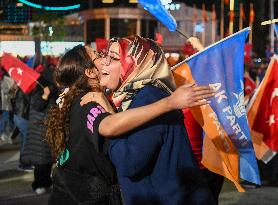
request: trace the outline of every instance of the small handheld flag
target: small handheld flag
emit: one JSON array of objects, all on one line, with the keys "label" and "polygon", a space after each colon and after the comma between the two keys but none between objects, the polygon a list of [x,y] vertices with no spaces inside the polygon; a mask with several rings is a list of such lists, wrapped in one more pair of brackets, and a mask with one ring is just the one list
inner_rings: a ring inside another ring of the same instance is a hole
[{"label": "small handheld flag", "polygon": [[37,79],[40,77],[40,74],[35,71],[31,68],[29,67],[18,59],[8,54],[4,53],[2,57],[2,59],[1,63],[5,69],[17,84],[22,90],[24,93],[28,93],[32,91],[36,86],[38,83]]},{"label": "small handheld flag", "polygon": [[[192,111],[195,118],[203,128],[206,134],[209,138],[205,137],[204,147],[204,151],[208,151],[203,156],[207,162],[206,167],[210,163],[210,169],[215,172],[220,174],[232,180],[240,192],[243,189],[240,187],[238,177],[256,184],[260,184],[260,178],[249,128],[244,103],[243,86],[244,46],[245,40],[251,28],[247,28],[222,40],[193,55],[181,63],[174,67],[178,69],[187,64],[187,66],[190,70],[182,70],[178,73],[180,78],[191,70],[191,78],[199,85],[209,85],[217,92],[209,105],[201,107]],[[219,159],[217,163],[216,160],[214,153],[218,153]],[[216,162],[219,166],[217,167]]]},{"label": "small handheld flag", "polygon": [[165,26],[172,32],[176,32],[175,31],[187,38],[189,37],[177,29],[177,25],[176,21],[172,15],[168,12],[162,4],[160,0],[138,0],[139,4],[146,10],[152,14],[154,16]]},{"label": "small handheld flag", "polygon": [[278,89],[278,56],[274,55],[270,62],[264,78],[262,82],[256,92],[253,96],[251,100],[247,109],[248,111],[248,118],[255,149],[256,151],[257,158],[265,162],[266,163],[271,160],[274,155],[278,152]]}]

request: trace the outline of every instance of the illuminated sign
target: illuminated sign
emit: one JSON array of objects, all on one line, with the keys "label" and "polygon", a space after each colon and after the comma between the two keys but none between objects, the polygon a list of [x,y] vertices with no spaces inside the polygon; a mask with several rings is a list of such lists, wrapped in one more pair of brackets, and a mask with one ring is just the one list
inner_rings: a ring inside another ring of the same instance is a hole
[{"label": "illuminated sign", "polygon": [[41,3],[32,3],[31,1],[25,0],[17,0],[20,2],[29,6],[40,9],[51,10],[62,11],[67,10],[71,10],[80,8],[80,4],[67,5],[63,6],[50,6],[44,5]]},{"label": "illuminated sign", "polygon": [[162,0],[161,2],[164,7],[168,10],[180,10],[181,6],[181,4],[176,3],[172,3],[172,0]]},{"label": "illuminated sign", "polygon": [[165,8],[168,10],[180,10],[181,6],[180,4],[176,4],[173,3],[165,5]]},{"label": "illuminated sign", "polygon": [[102,3],[114,3],[114,0],[102,0]]}]

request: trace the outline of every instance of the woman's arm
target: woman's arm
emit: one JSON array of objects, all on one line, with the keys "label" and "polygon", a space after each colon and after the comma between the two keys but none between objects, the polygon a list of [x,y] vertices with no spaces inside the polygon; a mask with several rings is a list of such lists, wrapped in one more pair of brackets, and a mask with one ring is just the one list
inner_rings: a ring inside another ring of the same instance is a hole
[{"label": "woman's arm", "polygon": [[[214,91],[208,86],[198,86],[192,84],[188,85],[184,85],[180,87],[168,97],[156,102],[149,105],[143,106],[138,108],[130,109],[126,111],[108,116],[102,120],[99,126],[99,133],[104,136],[110,138],[115,137],[122,134],[127,132],[155,118],[164,113],[168,112],[172,110],[204,105],[209,103],[206,99],[214,95]],[[91,92],[90,95],[84,96],[82,104],[86,104],[86,101],[90,102],[95,101],[99,103],[100,102],[93,97]]]}]

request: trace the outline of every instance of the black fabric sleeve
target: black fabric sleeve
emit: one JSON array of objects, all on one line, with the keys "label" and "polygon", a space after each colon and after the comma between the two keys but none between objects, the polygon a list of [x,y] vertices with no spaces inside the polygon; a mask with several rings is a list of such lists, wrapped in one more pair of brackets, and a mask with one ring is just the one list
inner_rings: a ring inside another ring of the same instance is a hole
[{"label": "black fabric sleeve", "polygon": [[97,152],[100,153],[107,154],[108,148],[108,140],[99,134],[99,126],[102,120],[109,115],[111,114],[107,112],[98,104],[96,103],[88,103],[82,107],[82,124],[84,125],[84,129],[86,133],[86,135],[88,139],[94,146]]},{"label": "black fabric sleeve", "polygon": [[50,100],[46,100],[42,99],[43,90],[39,88],[36,88],[36,89],[32,94],[31,98],[32,102],[31,101],[32,105],[33,109],[34,109],[39,112],[43,112],[47,106],[49,101]]}]

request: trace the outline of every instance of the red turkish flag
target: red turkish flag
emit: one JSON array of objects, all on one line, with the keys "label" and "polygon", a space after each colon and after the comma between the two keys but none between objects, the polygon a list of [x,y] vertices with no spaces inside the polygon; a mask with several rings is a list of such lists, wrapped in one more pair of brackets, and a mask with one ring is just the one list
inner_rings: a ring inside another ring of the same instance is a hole
[{"label": "red turkish flag", "polygon": [[40,74],[35,71],[31,68],[29,67],[17,58],[16,58],[11,55],[4,53],[2,57],[2,59],[1,64],[17,84],[20,87],[24,93],[28,93],[32,91],[36,86],[37,82],[37,80],[40,76]]},{"label": "red turkish flag", "polygon": [[267,82],[266,83],[265,88],[259,92],[263,92],[259,105],[255,119],[252,129],[257,132],[263,134],[263,141],[274,151],[278,152],[278,58],[276,55],[276,59],[270,68],[271,70],[269,75],[263,80]]},{"label": "red turkish flag", "polygon": [[245,75],[244,78],[244,90],[246,95],[252,94],[256,88],[257,87],[255,82],[249,75]]}]

